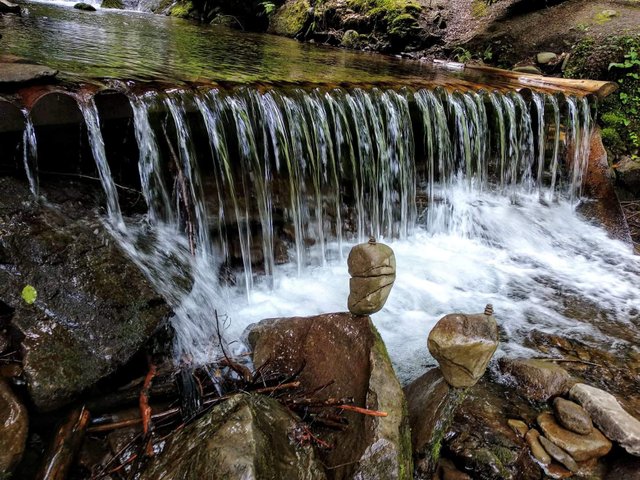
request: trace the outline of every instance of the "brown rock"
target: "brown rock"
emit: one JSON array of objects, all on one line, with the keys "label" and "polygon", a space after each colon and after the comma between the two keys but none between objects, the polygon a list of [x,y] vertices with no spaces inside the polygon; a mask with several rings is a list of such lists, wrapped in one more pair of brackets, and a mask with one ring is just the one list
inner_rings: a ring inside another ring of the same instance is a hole
[{"label": "brown rock", "polygon": [[617,442],[631,454],[640,456],[640,421],[625,411],[614,396],[600,389],[583,384],[577,384],[570,390],[570,396],[581,404],[591,416],[593,420],[610,440]]},{"label": "brown rock", "polygon": [[353,398],[355,405],[387,412],[388,416],[381,419],[348,412],[343,415],[349,420],[349,429],[344,432],[323,433],[323,439],[335,445],[335,449],[320,451],[322,462],[330,467],[330,478],[336,480],[356,477],[364,480],[373,478],[408,479],[413,472],[412,463],[410,434],[406,412],[406,402],[383,343],[369,317],[353,315],[349,313],[334,313],[310,317],[300,317],[265,320],[248,328],[248,342],[252,348],[254,365],[262,365],[269,361],[266,372],[297,373],[303,391],[318,391],[318,400],[330,398]]},{"label": "brown rock", "polygon": [[547,438],[556,445],[570,454],[575,461],[579,462],[604,456],[611,450],[612,446],[611,442],[598,430],[594,428],[589,435],[581,435],[565,429],[556,423],[555,419],[551,413],[546,412],[538,416],[537,422]]},{"label": "brown rock", "polygon": [[557,396],[554,400],[553,405],[556,418],[563,427],[576,433],[584,435],[588,435],[593,430],[593,425],[588,413],[579,405],[575,403]]},{"label": "brown rock", "polygon": [[360,244],[352,248],[348,258],[348,269],[351,276],[350,283],[350,292],[348,302],[349,311],[356,315],[368,315],[377,312],[383,308],[395,280],[396,270],[396,260],[392,249],[386,245],[376,242],[372,238],[368,243]]},{"label": "brown rock", "polygon": [[511,427],[513,431],[521,437],[524,438],[527,433],[529,430],[527,424],[520,420],[514,419],[508,419],[507,424]]},{"label": "brown rock", "polygon": [[457,469],[455,465],[451,460],[444,458],[440,458],[437,469],[436,474],[434,477],[435,480],[473,480],[470,476],[463,472]]},{"label": "brown rock", "polygon": [[578,466],[574,459],[565,451],[549,440],[545,436],[540,436],[539,440],[541,444],[548,454],[554,459],[566,467],[573,472],[578,472]]},{"label": "brown rock", "polygon": [[491,358],[497,349],[499,341],[497,324],[493,315],[476,314],[478,315],[452,314],[441,318],[430,333],[428,339],[428,347],[430,352],[438,362],[445,378],[452,387],[466,387],[474,385],[483,375]]},{"label": "brown rock", "polygon": [[531,450],[532,455],[543,465],[549,465],[551,462],[551,458],[541,444],[539,440],[540,434],[536,429],[530,429],[525,436],[525,440],[526,440]]},{"label": "brown rock", "polygon": [[568,372],[562,368],[552,363],[546,361],[533,359],[512,359],[502,358],[499,362],[499,366],[502,373],[511,377],[515,384],[515,388],[518,393],[529,400],[538,401],[546,401],[551,397],[566,393],[570,387],[572,380]]},{"label": "brown rock", "polygon": [[13,393],[10,387],[4,381],[0,380],[0,478],[4,472],[9,472],[20,461],[25,447],[28,431],[28,416],[25,408]]},{"label": "brown rock", "polygon": [[510,395],[505,386],[489,382],[485,377],[467,391],[464,400],[456,409],[450,426],[446,427],[446,434],[443,441],[443,451],[462,469],[470,474],[474,479],[497,480],[539,480],[541,476],[540,468],[531,455],[529,447],[524,439],[520,438],[507,424],[505,418],[510,414],[525,419],[533,418],[534,413],[530,405],[518,396]]}]

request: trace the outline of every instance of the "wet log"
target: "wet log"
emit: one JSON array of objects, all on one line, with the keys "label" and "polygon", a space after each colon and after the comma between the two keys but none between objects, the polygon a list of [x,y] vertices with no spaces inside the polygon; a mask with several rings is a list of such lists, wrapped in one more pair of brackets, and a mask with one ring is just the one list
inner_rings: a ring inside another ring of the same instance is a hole
[{"label": "wet log", "polygon": [[46,456],[44,465],[40,473],[37,478],[44,480],[65,480],[69,469],[82,444],[90,419],[90,413],[85,407],[72,411],[65,422],[58,430]]},{"label": "wet log", "polygon": [[535,88],[546,89],[581,95],[594,95],[599,98],[603,98],[616,91],[618,87],[616,83],[612,82],[583,79],[571,79],[551,77],[517,72],[479,65],[465,65],[464,70],[475,72],[500,80],[510,80],[514,85],[519,84],[526,88]]}]

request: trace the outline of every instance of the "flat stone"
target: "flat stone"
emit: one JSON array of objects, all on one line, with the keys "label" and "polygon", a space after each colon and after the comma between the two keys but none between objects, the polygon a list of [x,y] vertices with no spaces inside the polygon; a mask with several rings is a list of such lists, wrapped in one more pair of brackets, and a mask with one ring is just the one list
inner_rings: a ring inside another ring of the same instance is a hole
[{"label": "flat stone", "polygon": [[541,52],[536,55],[536,60],[538,64],[545,65],[551,63],[555,63],[558,59],[558,55],[552,52]]},{"label": "flat stone", "polygon": [[508,419],[507,424],[511,427],[513,431],[521,437],[524,438],[527,433],[529,430],[529,428],[526,423],[520,420],[514,419]]},{"label": "flat stone", "polygon": [[577,464],[573,458],[565,451],[554,443],[543,436],[540,436],[538,439],[545,450],[551,457],[566,467],[572,472],[577,472],[579,468]]},{"label": "flat stone", "polygon": [[531,429],[525,434],[525,439],[531,450],[532,455],[543,465],[549,465],[551,462],[551,458],[545,449],[544,449],[539,440],[540,434],[537,429]]},{"label": "flat stone", "polygon": [[536,75],[540,75],[542,74],[541,70],[536,67],[532,65],[528,65],[524,66],[521,66],[513,68],[512,71],[519,73],[532,74]]},{"label": "flat stone", "polygon": [[558,424],[551,413],[545,412],[538,416],[537,421],[546,438],[565,451],[570,454],[575,461],[580,462],[604,456],[611,450],[612,444],[599,430],[595,428],[587,435],[581,435],[565,429]]},{"label": "flat stone", "polygon": [[295,440],[299,419],[273,399],[265,396],[237,394],[214,408],[202,417],[171,436],[164,451],[152,459],[148,467],[141,476],[141,480],[172,479],[202,479],[215,480],[238,479],[290,479],[325,480],[326,476],[312,446]]},{"label": "flat stone", "polygon": [[452,387],[466,387],[474,385],[481,378],[498,346],[499,338],[497,324],[495,318],[491,315],[478,314],[474,315],[456,314],[450,314],[440,319],[430,333],[428,339],[428,347],[430,352],[438,362],[445,378]]},{"label": "flat stone", "polygon": [[533,359],[514,359],[502,358],[499,362],[499,367],[502,373],[512,378],[514,383],[515,390],[522,396],[533,401],[545,401],[554,396],[561,395],[567,392],[572,382],[570,374],[564,369],[550,362]]},{"label": "flat stone", "polygon": [[16,397],[7,383],[0,379],[0,478],[4,472],[10,472],[17,464],[20,460],[24,451],[28,432],[28,416],[25,408]]},{"label": "flat stone", "polygon": [[588,435],[593,430],[593,425],[588,413],[580,405],[560,397],[556,397],[553,403],[554,411],[557,421],[565,428],[579,434]]},{"label": "flat stone", "polygon": [[20,63],[0,63],[0,85],[5,84],[15,84],[49,80],[55,77],[59,72],[44,66]]},{"label": "flat stone", "polygon": [[588,412],[595,423],[609,439],[618,443],[628,452],[640,457],[640,421],[624,410],[616,398],[603,390],[584,384],[577,384],[569,392],[571,397],[582,405],[584,409]]}]

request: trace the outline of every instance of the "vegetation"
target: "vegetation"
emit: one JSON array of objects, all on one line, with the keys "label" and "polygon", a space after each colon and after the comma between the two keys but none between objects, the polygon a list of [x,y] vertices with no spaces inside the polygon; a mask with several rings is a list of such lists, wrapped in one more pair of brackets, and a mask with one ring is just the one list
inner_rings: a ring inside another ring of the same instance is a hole
[{"label": "vegetation", "polygon": [[600,79],[613,81],[619,84],[619,90],[603,101],[599,108],[603,140],[606,146],[616,158],[626,154],[637,158],[640,150],[640,38],[636,36],[612,36],[604,41],[588,38],[580,42],[574,48],[565,75],[566,77]]}]

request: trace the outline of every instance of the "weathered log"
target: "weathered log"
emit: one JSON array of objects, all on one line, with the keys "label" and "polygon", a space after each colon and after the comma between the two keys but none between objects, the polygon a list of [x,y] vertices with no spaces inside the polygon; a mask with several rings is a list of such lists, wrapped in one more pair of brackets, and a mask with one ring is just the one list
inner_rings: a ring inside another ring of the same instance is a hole
[{"label": "weathered log", "polygon": [[71,411],[66,421],[58,430],[47,454],[45,460],[43,467],[37,478],[44,480],[63,480],[67,478],[67,474],[70,467],[82,444],[90,419],[90,412],[84,407]]},{"label": "weathered log", "polygon": [[[497,80],[509,80],[511,84],[519,84],[527,88],[536,88],[553,90],[580,95],[594,95],[599,98],[603,98],[616,91],[618,87],[616,83],[612,82],[583,79],[569,79],[522,73],[479,65],[465,65],[464,70],[480,73]],[[482,83],[491,83],[491,79],[485,79],[490,81]]]}]

